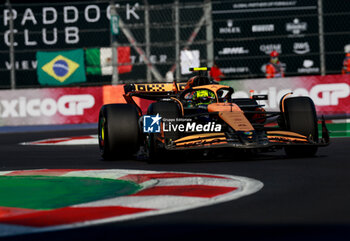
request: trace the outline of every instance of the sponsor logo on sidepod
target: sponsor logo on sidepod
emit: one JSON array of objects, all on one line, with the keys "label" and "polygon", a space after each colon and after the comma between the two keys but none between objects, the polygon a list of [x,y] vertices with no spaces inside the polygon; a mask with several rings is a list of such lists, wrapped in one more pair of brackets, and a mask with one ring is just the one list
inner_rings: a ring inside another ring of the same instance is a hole
[{"label": "sponsor logo on sidepod", "polygon": [[13,117],[29,117],[52,116],[58,113],[65,116],[75,116],[84,114],[84,110],[93,107],[95,103],[95,99],[92,95],[88,94],[84,94],[82,95],[65,95],[56,100],[49,98],[40,99],[40,98],[27,99],[26,97],[20,97],[16,99],[6,100],[0,100],[0,117],[4,118]]}]

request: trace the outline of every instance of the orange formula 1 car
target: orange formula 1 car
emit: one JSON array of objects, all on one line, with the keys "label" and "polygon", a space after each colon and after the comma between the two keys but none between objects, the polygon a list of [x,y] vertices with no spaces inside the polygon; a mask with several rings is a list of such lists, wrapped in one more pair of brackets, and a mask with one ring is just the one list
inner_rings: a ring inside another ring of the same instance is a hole
[{"label": "orange formula 1 car", "polygon": [[[143,152],[152,159],[159,158],[169,151],[194,150],[209,150],[213,148],[220,150],[271,151],[283,147],[288,156],[311,156],[315,154],[319,146],[325,146],[329,144],[329,135],[323,118],[322,123],[322,139],[318,133],[318,121],[313,101],[308,97],[291,97],[287,93],[280,101],[280,112],[267,111],[257,102],[268,98],[264,95],[254,95],[250,98],[231,98],[234,91],[231,87],[212,82],[207,76],[208,68],[193,68],[197,75],[191,78],[187,83],[131,84],[124,85],[125,92],[124,97],[128,104],[111,104],[105,105],[100,109],[98,135],[101,154],[104,159],[118,159],[131,156]],[[140,107],[135,104],[133,97],[137,97],[155,101],[148,108],[147,114],[143,115]]]}]

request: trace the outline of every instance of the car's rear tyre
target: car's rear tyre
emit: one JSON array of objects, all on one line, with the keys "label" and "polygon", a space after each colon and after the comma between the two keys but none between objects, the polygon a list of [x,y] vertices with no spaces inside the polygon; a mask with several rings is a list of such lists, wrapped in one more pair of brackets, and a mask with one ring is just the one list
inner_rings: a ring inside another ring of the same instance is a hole
[{"label": "car's rear tyre", "polygon": [[[164,144],[171,140],[175,140],[179,138],[179,133],[175,132],[165,132],[163,136],[157,133],[150,133],[148,140],[148,146],[149,156],[150,160],[158,160],[164,157],[165,153],[165,149]],[[148,109],[148,115],[155,115],[159,114],[162,119],[175,119],[180,117],[181,113],[177,103],[173,102],[157,102],[151,104]]]},{"label": "car's rear tyre", "polygon": [[[300,134],[312,139],[314,142],[318,142],[318,134],[317,117],[314,102],[308,97],[293,97],[285,99],[284,104],[284,117],[286,129],[292,132]],[[313,156],[316,154],[318,147],[316,146],[304,146],[287,146],[284,148],[287,155],[292,157],[301,156]]]},{"label": "car's rear tyre", "polygon": [[127,104],[111,104],[102,106],[99,116],[98,129],[98,136],[99,144],[101,155],[105,160],[115,160],[130,157],[139,150],[141,136],[138,123],[139,115],[137,110],[135,106]]}]

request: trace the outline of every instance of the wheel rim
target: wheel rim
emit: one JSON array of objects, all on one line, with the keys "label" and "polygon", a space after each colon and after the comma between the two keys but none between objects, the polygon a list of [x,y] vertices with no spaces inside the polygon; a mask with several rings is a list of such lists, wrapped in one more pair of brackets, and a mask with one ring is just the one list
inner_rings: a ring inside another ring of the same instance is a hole
[{"label": "wheel rim", "polygon": [[105,118],[101,118],[99,122],[99,127],[100,131],[99,134],[99,139],[100,147],[102,148],[104,147],[105,133],[105,128],[104,126],[105,122]]}]

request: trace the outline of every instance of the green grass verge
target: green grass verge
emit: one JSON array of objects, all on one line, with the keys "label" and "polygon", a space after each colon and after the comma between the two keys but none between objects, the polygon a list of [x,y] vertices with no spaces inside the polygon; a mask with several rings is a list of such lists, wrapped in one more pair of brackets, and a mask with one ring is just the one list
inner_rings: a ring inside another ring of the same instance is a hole
[{"label": "green grass verge", "polygon": [[0,206],[45,210],[59,208],[82,203],[132,194],[138,191],[141,187],[135,183],[127,181],[98,178],[73,177],[39,176],[0,176]]},{"label": "green grass verge", "polygon": [[[333,123],[329,124],[326,124],[327,128],[328,129],[330,133],[330,137],[350,137],[350,123]],[[320,123],[318,127],[320,138],[322,135],[322,127]]]}]

